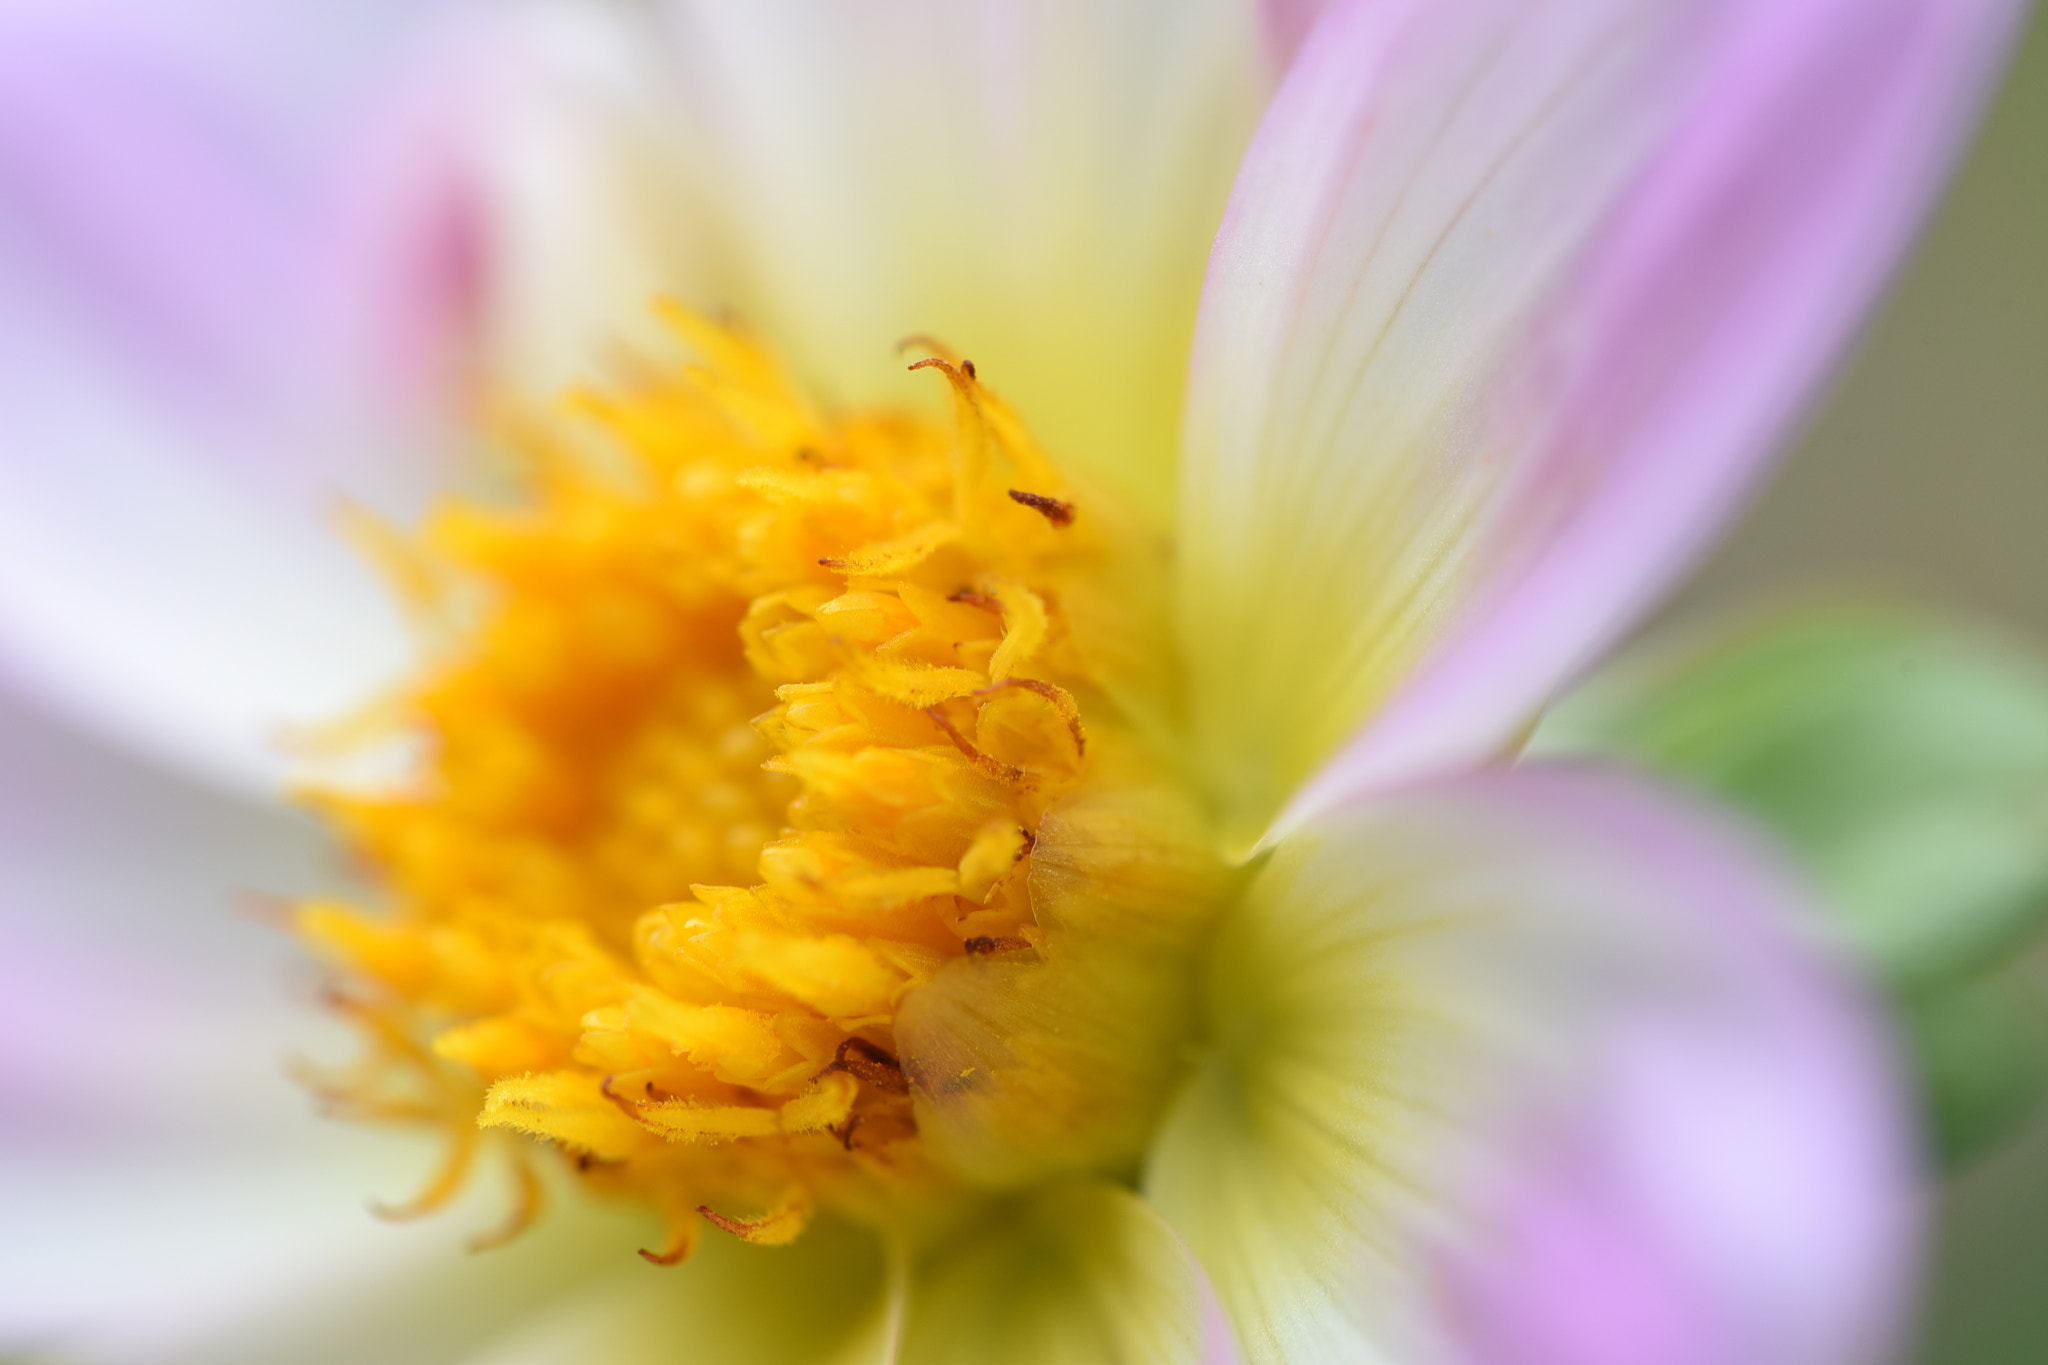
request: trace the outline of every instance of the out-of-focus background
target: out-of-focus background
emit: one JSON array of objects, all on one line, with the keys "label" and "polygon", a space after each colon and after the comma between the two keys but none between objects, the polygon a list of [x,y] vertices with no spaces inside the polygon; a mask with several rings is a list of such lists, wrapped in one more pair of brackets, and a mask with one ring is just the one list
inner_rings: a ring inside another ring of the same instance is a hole
[{"label": "out-of-focus background", "polygon": [[[1663,616],[1679,622],[1808,584],[1889,586],[1971,610],[2048,643],[2048,16],[2037,13],[1977,141],[1942,208],[1848,369],[1784,467],[1736,532]],[[2032,1365],[2048,1359],[2048,1115],[2037,1115],[2026,1135],[1958,1178],[1941,1202],[1930,1305],[1919,1357],[1926,1365]]]}]

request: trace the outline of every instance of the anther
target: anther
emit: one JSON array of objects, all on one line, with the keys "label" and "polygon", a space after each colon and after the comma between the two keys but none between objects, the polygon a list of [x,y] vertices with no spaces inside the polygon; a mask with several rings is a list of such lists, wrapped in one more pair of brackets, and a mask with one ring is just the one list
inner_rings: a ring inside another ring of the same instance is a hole
[{"label": "anther", "polygon": [[1071,525],[1075,519],[1076,509],[1073,503],[1048,496],[1017,489],[1009,489],[1008,496],[1014,501],[1039,512],[1054,526],[1063,528]]},{"label": "anther", "polygon": [[909,1094],[909,1087],[897,1059],[879,1046],[859,1037],[849,1037],[839,1045],[833,1062],[818,1072],[819,1077],[834,1072],[844,1072],[886,1094],[900,1096]]},{"label": "anther", "polygon": [[1000,603],[994,598],[966,586],[947,597],[949,601],[972,606],[997,614],[1001,612]]},{"label": "anther", "polygon": [[966,940],[963,946],[969,955],[977,956],[1028,949],[1032,946],[1029,940],[1013,936],[979,936]]}]

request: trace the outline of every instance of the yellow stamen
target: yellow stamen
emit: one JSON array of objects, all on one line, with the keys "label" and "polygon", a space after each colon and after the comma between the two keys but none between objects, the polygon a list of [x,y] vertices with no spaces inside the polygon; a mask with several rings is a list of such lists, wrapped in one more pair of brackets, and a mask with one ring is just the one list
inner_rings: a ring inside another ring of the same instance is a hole
[{"label": "yellow stamen", "polygon": [[[724,1231],[770,1245],[795,1237],[815,1207],[854,1186],[925,1179],[913,1090],[898,1059],[895,1017],[903,998],[957,959],[1016,955],[1044,942],[1028,883],[1042,817],[1090,772],[1095,683],[1066,611],[1066,592],[1097,543],[1071,492],[966,361],[933,360],[956,400],[953,424],[891,414],[819,419],[753,343],[680,311],[669,318],[700,363],[621,393],[580,395],[582,424],[517,433],[532,462],[533,502],[516,508],[448,507],[398,559],[419,609],[436,613],[446,652],[405,699],[405,722],[428,742],[420,771],[394,794],[320,793],[316,798],[389,895],[385,913],[322,901],[300,906],[297,930],[364,984],[359,1010],[378,1045],[362,1072],[328,1087],[360,1108],[398,1100],[459,1123],[447,1192],[468,1168],[476,1128],[543,1139],[579,1157],[581,1169],[666,1211],[695,1210]],[[682,1260],[696,1236],[684,1214],[653,1261]],[[768,1207],[758,1218],[713,1213],[712,1206]]]}]

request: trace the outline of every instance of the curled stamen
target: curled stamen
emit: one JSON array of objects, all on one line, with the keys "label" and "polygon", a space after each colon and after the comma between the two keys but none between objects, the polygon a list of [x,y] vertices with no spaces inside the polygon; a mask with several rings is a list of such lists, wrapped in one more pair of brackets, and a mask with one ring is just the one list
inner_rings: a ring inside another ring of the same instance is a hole
[{"label": "curled stamen", "polygon": [[719,1213],[707,1205],[698,1206],[697,1212],[720,1229],[751,1243],[768,1246],[784,1245],[794,1240],[808,1224],[811,1212],[809,1201],[799,1192],[792,1191],[775,1209],[753,1218],[737,1218]]},{"label": "curled stamen", "polygon": [[669,1219],[668,1241],[663,1250],[657,1252],[648,1248],[638,1248],[638,1255],[651,1264],[668,1267],[683,1263],[693,1254],[698,1240],[697,1225],[685,1214],[672,1214]]},{"label": "curled stamen", "polygon": [[990,461],[990,447],[993,437],[979,397],[976,374],[971,364],[964,361],[958,365],[934,355],[909,365],[911,372],[931,367],[940,370],[948,380],[954,394],[960,441],[953,493],[954,519],[964,526],[971,525],[972,492],[978,487]]},{"label": "curled stamen", "polygon": [[477,1144],[473,1134],[459,1131],[451,1138],[448,1153],[439,1169],[424,1187],[410,1199],[397,1204],[370,1203],[371,1214],[382,1221],[401,1222],[419,1218],[441,1207],[461,1189],[471,1169]]},{"label": "curled stamen", "polygon": [[1000,781],[1021,782],[1026,775],[1022,769],[1003,764],[978,750],[944,715],[937,705],[925,709],[924,714],[938,726],[957,749],[975,763],[978,768]]},{"label": "curled stamen", "polygon": [[984,697],[1006,689],[1016,688],[1030,691],[1051,703],[1066,722],[1075,745],[1077,758],[1085,754],[1086,742],[1078,707],[1069,693],[1053,684],[1031,678],[1007,678],[974,692],[974,697]]},{"label": "curled stamen", "polygon": [[542,1188],[530,1162],[522,1156],[514,1165],[516,1196],[510,1215],[499,1227],[471,1238],[466,1244],[466,1249],[474,1254],[507,1245],[532,1224],[539,1214],[543,1199]]},{"label": "curled stamen", "polygon": [[616,1092],[613,1088],[613,1083],[619,1078],[615,1075],[606,1075],[599,1082],[600,1093],[630,1119],[640,1123],[642,1116],[642,1105],[652,1101],[651,1086],[648,1101],[635,1101]]}]

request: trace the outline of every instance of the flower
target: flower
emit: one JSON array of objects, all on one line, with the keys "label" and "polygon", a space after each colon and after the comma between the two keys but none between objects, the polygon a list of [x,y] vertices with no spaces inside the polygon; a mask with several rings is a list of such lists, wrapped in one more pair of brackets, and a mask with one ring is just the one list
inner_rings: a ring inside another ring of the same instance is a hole
[{"label": "flower", "polygon": [[[658,54],[686,75],[605,112],[630,183],[686,203],[674,283],[699,302],[733,305],[793,366],[787,385],[742,341],[684,316],[704,377],[627,383],[605,415],[659,490],[635,502],[558,463],[537,526],[445,520],[435,542],[489,577],[502,602],[618,610],[575,657],[501,631],[416,694],[452,754],[503,760],[473,794],[547,799],[562,776],[501,728],[497,750],[448,742],[508,687],[589,704],[580,724],[609,725],[637,658],[680,658],[785,685],[768,733],[810,805],[759,892],[714,887],[697,918],[644,915],[580,942],[434,914],[407,831],[457,826],[417,799],[342,811],[422,915],[391,930],[336,909],[300,921],[398,1000],[460,1017],[434,1046],[491,1081],[483,1117],[553,1138],[642,1198],[781,1185],[754,1219],[712,1207],[725,1230],[775,1241],[813,1204],[831,1215],[773,1254],[713,1236],[674,1277],[549,1275],[561,1299],[509,1338],[525,1358],[882,1358],[1129,1358],[1854,1361],[1882,1350],[1905,1261],[1912,1167],[1881,1033],[1861,995],[1798,930],[1803,895],[1715,817],[1619,776],[1497,767],[1548,694],[1642,609],[1739,495],[1899,250],[2010,13],[1995,3],[1521,4],[1339,4],[1315,22],[1236,165],[1259,83],[1248,13],[1230,5],[974,14],[660,11]],[[457,99],[439,170],[408,171],[431,243],[468,242],[427,328],[467,325],[486,369],[537,374],[552,322],[588,316],[563,223],[515,216],[528,143],[473,145]],[[92,537],[49,538],[5,575],[9,652],[56,694],[98,660],[192,650],[176,633],[102,646],[63,609],[62,555]],[[948,336],[981,363],[938,355],[963,421],[809,417],[801,395],[848,415],[889,397],[888,344],[914,328]],[[865,1114],[901,1136],[911,1196],[785,1162]],[[496,973],[561,987],[581,1032],[568,1065],[495,1001]],[[871,918],[955,902],[957,946],[883,953]],[[870,843],[943,845],[913,896],[831,840],[855,829]],[[715,1088],[615,1085],[650,1036],[706,1069]],[[176,689],[141,699],[91,693],[134,732],[176,734]],[[919,780],[946,789],[916,832],[857,810]],[[562,593],[571,543],[620,580],[616,599]],[[856,928],[780,935],[806,885]],[[655,977],[650,961],[708,973],[741,999],[706,1001]],[[704,619],[646,614],[627,570],[657,578]],[[441,1342],[515,1328],[446,1299]],[[707,553],[661,554],[679,518]],[[919,580],[943,555],[964,593]],[[761,816],[739,788],[722,830]],[[262,696],[231,672],[206,697]],[[1236,170],[1199,294],[1201,251]],[[726,1142],[671,1150],[653,1132]]]}]

